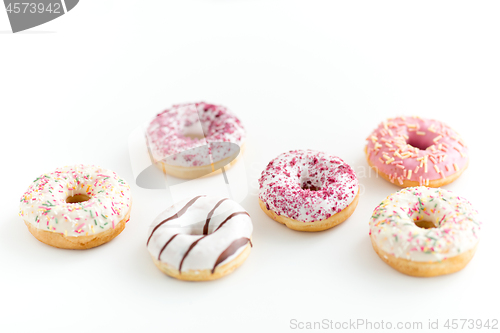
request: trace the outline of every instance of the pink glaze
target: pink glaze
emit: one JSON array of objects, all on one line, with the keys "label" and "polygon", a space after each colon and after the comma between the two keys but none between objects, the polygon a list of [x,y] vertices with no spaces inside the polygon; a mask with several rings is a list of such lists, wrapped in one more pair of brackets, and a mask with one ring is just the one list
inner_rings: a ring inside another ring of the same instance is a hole
[{"label": "pink glaze", "polygon": [[266,204],[267,209],[284,216],[303,222],[312,222],[326,219],[346,208],[354,199],[358,193],[359,186],[357,177],[350,166],[338,157],[314,150],[295,150],[280,155],[271,161],[263,172],[259,181],[259,199]]},{"label": "pink glaze", "polygon": [[[238,152],[239,148],[245,140],[246,132],[239,119],[226,107],[202,102],[175,105],[157,115],[149,125],[146,134],[150,150],[155,162],[165,161],[169,164],[178,165],[189,167],[206,165],[221,160]],[[185,131],[190,128],[198,132],[199,138],[187,136]]]},{"label": "pink glaze", "polygon": [[419,117],[398,117],[389,119],[379,125],[367,139],[367,152],[370,163],[383,173],[388,175],[392,183],[402,184],[405,179],[416,181],[421,185],[428,185],[430,181],[450,176],[466,167],[468,160],[468,151],[467,147],[459,135],[445,124],[439,121],[430,119],[423,119]]}]

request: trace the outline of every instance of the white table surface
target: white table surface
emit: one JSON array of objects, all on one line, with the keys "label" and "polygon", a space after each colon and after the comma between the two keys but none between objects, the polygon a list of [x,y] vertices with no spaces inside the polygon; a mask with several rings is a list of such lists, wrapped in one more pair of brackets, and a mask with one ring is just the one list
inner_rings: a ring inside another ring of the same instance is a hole
[{"label": "white table surface", "polygon": [[[294,332],[292,320],[303,323],[326,320],[338,322],[361,319],[377,322],[422,322],[425,333],[429,321],[439,320],[441,330],[446,319],[499,319],[499,234],[497,190],[499,155],[497,147],[500,76],[499,3],[494,1],[475,2],[329,1],[81,1],[69,14],[20,34],[11,34],[6,12],[0,9],[0,89],[2,172],[0,199],[0,328],[1,332]],[[227,105],[240,117],[248,131],[248,146],[243,160],[249,192],[242,202],[254,221],[253,250],[247,261],[231,275],[210,283],[188,283],[166,277],[154,265],[145,247],[148,225],[170,202],[164,191],[143,189],[135,184],[128,149],[128,137],[138,125],[172,104],[200,100]],[[452,275],[426,279],[404,276],[383,263],[372,249],[368,235],[368,221],[378,202],[399,189],[370,173],[363,152],[366,136],[385,118],[400,115],[417,115],[442,119],[458,131],[470,146],[470,168],[455,182],[445,187],[468,198],[479,211],[483,222],[482,241],[472,262],[462,271]],[[38,242],[28,231],[18,214],[18,200],[36,176],[66,164],[97,164],[115,171],[131,184],[134,203],[131,219],[123,233],[106,245],[87,251],[60,250]],[[356,170],[362,187],[359,206],[349,220],[334,229],[318,233],[294,232],[272,221],[258,208],[257,179],[268,162],[283,151],[304,148],[321,150],[340,156]]]}]

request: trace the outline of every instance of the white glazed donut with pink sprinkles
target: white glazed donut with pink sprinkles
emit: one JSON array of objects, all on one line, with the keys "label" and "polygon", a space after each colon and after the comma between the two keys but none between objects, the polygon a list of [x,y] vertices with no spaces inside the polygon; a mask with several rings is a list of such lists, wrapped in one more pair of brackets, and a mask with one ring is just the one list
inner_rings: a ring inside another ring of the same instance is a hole
[{"label": "white glazed donut with pink sprinkles", "polygon": [[457,179],[468,166],[468,148],[460,136],[452,129],[442,122],[436,120],[420,118],[421,117],[405,117],[391,118],[381,123],[370,135],[367,139],[366,154],[369,165],[377,171],[379,175],[390,182],[402,187],[424,186],[439,187],[450,183]]},{"label": "white glazed donut with pink sprinkles", "polygon": [[190,179],[201,177],[225,166],[229,166],[235,163],[237,158],[244,147],[246,136],[246,132],[240,121],[230,110],[223,106],[201,102],[175,105],[157,115],[149,124],[146,134],[147,142],[153,162],[162,169],[164,173],[172,175],[176,177]]},{"label": "white glazed donut with pink sprinkles", "polygon": [[340,158],[326,153],[312,150],[294,150],[280,155],[271,161],[263,172],[259,181],[260,188],[259,193],[259,203],[263,211],[274,220],[292,229],[302,231],[319,231],[334,227],[347,219],[355,210],[359,195],[359,186],[357,177],[351,167]]}]

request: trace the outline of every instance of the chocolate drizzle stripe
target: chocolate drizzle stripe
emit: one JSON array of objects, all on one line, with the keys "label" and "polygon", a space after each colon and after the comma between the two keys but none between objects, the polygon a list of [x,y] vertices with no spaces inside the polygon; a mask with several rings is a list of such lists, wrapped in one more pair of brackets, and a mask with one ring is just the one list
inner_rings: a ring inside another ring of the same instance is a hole
[{"label": "chocolate drizzle stripe", "polygon": [[[183,264],[184,261],[190,252],[197,244],[200,241],[210,235],[205,235],[203,236],[192,243],[184,255],[179,265],[179,274],[183,273],[181,271]],[[237,212],[233,213],[226,218],[212,234],[219,230],[221,226],[231,219],[233,217],[237,215],[244,214],[251,216],[245,211],[243,212]],[[248,239],[247,237],[248,241],[251,241]]]},{"label": "chocolate drizzle stripe", "polygon": [[165,244],[160,251],[158,257],[158,261],[160,261],[160,258],[162,253],[171,241],[178,235],[180,234],[174,234]]},{"label": "chocolate drizzle stripe", "polygon": [[224,201],[228,200],[229,199],[225,198],[221,200],[215,205],[215,206],[208,214],[203,230],[203,235],[207,235],[210,221],[215,211]]},{"label": "chocolate drizzle stripe", "polygon": [[216,267],[232,255],[237,252],[238,249],[250,242],[251,247],[252,245],[251,241],[249,238],[243,237],[232,242],[220,255],[215,263],[213,268],[212,270],[212,274],[214,274]]},{"label": "chocolate drizzle stripe", "polygon": [[205,235],[203,236],[192,243],[184,255],[180,263],[179,268],[179,274],[182,274],[182,271],[181,271],[183,263],[185,259],[191,250],[195,247],[197,243],[209,235]]},{"label": "chocolate drizzle stripe", "polygon": [[199,198],[204,196],[197,196],[191,200],[180,210],[175,214],[166,219],[158,224],[153,230],[150,235],[147,242],[147,246],[149,244],[150,240],[154,233],[160,226],[169,221],[181,217]]},{"label": "chocolate drizzle stripe", "polygon": [[214,232],[216,232],[218,230],[227,222],[232,218],[235,216],[242,214],[244,214],[250,216],[246,211],[241,211],[243,212],[236,212],[228,216],[218,227]]}]

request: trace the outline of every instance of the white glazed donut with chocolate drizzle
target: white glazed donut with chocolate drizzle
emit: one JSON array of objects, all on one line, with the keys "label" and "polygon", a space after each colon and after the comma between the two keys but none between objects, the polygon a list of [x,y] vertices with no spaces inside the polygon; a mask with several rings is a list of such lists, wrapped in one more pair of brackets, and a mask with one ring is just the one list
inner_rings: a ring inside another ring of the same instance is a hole
[{"label": "white glazed donut with chocolate drizzle", "polygon": [[201,195],[189,198],[175,204],[166,210],[156,218],[150,229],[147,244],[148,249],[157,267],[167,275],[183,280],[201,281],[217,279],[231,272],[243,263],[248,256],[252,247],[251,238],[253,227],[249,214],[237,203],[227,198]]}]

